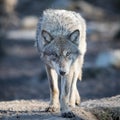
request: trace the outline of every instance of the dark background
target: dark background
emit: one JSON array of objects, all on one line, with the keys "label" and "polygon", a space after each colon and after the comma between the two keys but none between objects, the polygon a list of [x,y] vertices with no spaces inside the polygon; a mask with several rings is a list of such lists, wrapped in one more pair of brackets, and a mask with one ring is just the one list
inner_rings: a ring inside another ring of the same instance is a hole
[{"label": "dark background", "polygon": [[72,10],[76,11],[81,13],[86,20],[87,26],[87,41],[88,45],[87,52],[85,58],[85,62],[83,70],[83,82],[78,81],[78,88],[82,98],[82,100],[87,99],[100,98],[104,97],[108,97],[120,94],[120,0],[58,0],[0,0],[0,101],[12,100],[19,99],[49,99],[49,87],[44,66],[39,57],[39,55],[34,45],[36,26],[39,17],[44,9],[50,8],[54,8]]}]

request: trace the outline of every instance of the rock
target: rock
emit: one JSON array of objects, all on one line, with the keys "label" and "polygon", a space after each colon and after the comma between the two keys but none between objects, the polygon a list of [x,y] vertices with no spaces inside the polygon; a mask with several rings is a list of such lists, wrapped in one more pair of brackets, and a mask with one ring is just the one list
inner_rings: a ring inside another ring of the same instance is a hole
[{"label": "rock", "polygon": [[81,106],[85,108],[85,109],[90,111],[92,113],[100,120],[120,120],[120,95],[117,96],[109,98],[105,98],[98,100],[91,100],[84,102],[83,102]]},{"label": "rock", "polygon": [[104,18],[106,13],[107,12],[102,9],[98,7],[94,6],[91,4],[85,1],[76,1],[76,3],[75,1],[73,5],[75,5],[73,6],[79,8],[83,13],[84,16],[88,18],[91,18],[92,15],[92,18],[97,19]]},{"label": "rock", "polygon": [[21,24],[23,28],[28,29],[33,29],[34,28],[35,30],[38,20],[38,18],[34,16],[26,16],[26,17],[22,19]]},{"label": "rock", "polygon": [[[90,40],[91,39],[93,41],[95,41],[94,38],[95,40],[95,38],[96,37],[96,40],[97,41],[100,40],[104,40],[104,42],[107,38],[108,39],[110,40],[116,38],[113,36],[115,36],[117,31],[119,31],[119,29],[120,23],[118,22],[108,22],[110,23],[106,22],[97,22],[93,21],[95,22],[88,22],[87,27],[87,34]],[[96,36],[95,37],[94,37],[91,36]]]},{"label": "rock", "polygon": [[108,52],[104,52],[99,54],[96,60],[96,66],[99,67],[104,67],[113,66],[117,68],[120,68],[120,50],[119,49],[117,50],[110,51]]},{"label": "rock", "polygon": [[10,0],[12,1],[8,0],[4,0],[5,7],[5,11],[9,14],[13,14],[15,10],[15,8],[17,4],[18,0]]},{"label": "rock", "polygon": [[[16,120],[20,119],[25,120],[62,120],[67,120],[66,118],[62,118],[59,111],[57,111],[53,113],[46,112],[44,111],[47,106],[48,106],[48,102],[40,100],[16,100],[14,101],[0,102],[0,118],[3,120]],[[81,103],[81,107],[72,108],[72,111],[75,113],[76,117],[71,120],[119,120],[120,118],[120,95],[117,96],[109,98],[105,98],[98,100],[89,100]]]},{"label": "rock", "polygon": [[29,40],[27,41],[33,40],[31,41],[35,40],[35,30],[27,30],[22,29],[18,30],[12,30],[8,31],[6,36],[8,40],[9,39],[16,40],[14,39],[19,40]]}]

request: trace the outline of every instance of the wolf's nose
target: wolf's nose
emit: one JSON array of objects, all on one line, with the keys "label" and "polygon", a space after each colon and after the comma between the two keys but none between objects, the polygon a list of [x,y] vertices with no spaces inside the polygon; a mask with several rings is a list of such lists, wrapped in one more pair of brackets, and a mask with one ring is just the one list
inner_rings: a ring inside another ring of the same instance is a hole
[{"label": "wolf's nose", "polygon": [[65,75],[66,72],[60,70],[59,73],[60,71],[60,75],[63,75],[61,76]]}]

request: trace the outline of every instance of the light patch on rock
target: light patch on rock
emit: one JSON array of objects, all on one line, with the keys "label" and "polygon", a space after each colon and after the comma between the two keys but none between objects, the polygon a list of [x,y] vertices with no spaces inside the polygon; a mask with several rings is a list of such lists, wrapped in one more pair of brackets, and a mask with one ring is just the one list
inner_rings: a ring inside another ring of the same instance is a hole
[{"label": "light patch on rock", "polygon": [[96,60],[96,66],[99,67],[104,67],[113,66],[117,68],[120,68],[120,50],[119,49],[117,50],[110,51],[108,52],[104,52],[99,54]]},{"label": "light patch on rock", "polygon": [[22,27],[28,29],[36,28],[37,22],[38,22],[38,18],[34,16],[28,16],[24,18],[23,18],[21,22]]}]

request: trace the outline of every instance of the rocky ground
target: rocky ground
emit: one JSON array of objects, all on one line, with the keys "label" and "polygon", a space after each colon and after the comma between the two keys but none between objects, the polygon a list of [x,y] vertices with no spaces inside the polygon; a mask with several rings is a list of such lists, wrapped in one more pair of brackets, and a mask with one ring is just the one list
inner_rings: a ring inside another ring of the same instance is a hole
[{"label": "rocky ground", "polygon": [[[58,109],[57,111],[52,113],[46,112],[45,113],[45,108],[48,107],[48,102],[43,101],[39,100],[15,100],[17,101],[4,102],[0,102],[0,116],[1,120],[69,120],[61,117],[60,112]],[[115,96],[115,97],[103,99],[97,100],[93,100],[82,102],[80,107],[72,108],[72,110],[75,114],[75,117],[73,118],[69,118],[72,120],[119,120],[120,118],[120,96]]]}]

